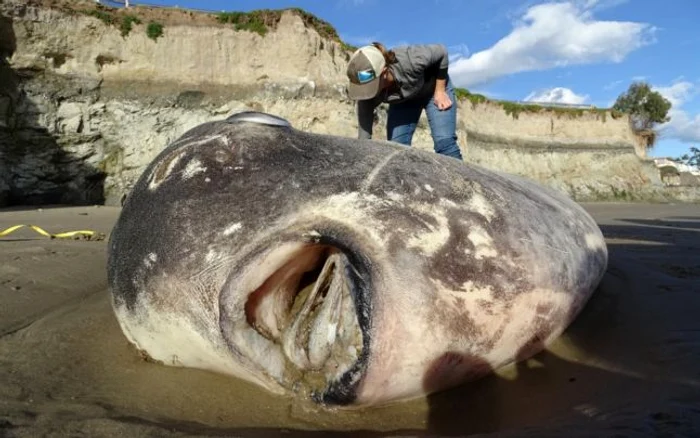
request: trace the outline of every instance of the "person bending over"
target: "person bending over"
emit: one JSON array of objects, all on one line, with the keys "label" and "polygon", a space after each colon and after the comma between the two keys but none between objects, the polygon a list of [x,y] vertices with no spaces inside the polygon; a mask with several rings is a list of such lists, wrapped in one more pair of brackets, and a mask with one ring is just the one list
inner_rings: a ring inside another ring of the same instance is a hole
[{"label": "person bending over", "polygon": [[448,52],[443,44],[407,45],[388,50],[380,43],[374,42],[355,51],[349,61],[347,75],[349,79],[348,94],[350,98],[357,101],[358,139],[371,139],[374,116],[374,110],[381,102],[389,103],[387,126],[387,140],[410,146],[421,113],[425,109],[429,124],[435,152],[461,160],[463,159],[457,143],[456,126],[456,107],[454,90],[448,74]]}]

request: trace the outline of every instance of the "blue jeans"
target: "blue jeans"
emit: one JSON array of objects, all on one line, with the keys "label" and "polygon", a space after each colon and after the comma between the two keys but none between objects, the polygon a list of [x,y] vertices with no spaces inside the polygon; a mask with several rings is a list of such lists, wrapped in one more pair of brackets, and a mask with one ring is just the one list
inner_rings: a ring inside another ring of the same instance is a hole
[{"label": "blue jeans", "polygon": [[452,106],[447,110],[441,111],[437,107],[432,96],[427,100],[408,101],[390,105],[388,112],[387,129],[387,140],[410,146],[421,112],[425,109],[431,131],[435,152],[462,160],[462,155],[457,143],[456,126],[456,118],[457,102],[452,84],[448,77],[446,91],[452,102]]}]

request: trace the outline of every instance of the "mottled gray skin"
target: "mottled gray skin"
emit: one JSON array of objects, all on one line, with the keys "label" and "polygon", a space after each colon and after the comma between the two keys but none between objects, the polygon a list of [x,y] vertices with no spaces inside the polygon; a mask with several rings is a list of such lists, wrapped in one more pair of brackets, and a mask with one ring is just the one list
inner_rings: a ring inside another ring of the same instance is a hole
[{"label": "mottled gray skin", "polygon": [[[571,323],[599,283],[607,266],[607,251],[600,230],[589,215],[567,197],[525,179],[488,170],[450,158],[386,142],[366,141],[302,132],[271,116],[245,113],[194,128],[156,157],[131,192],[110,238],[108,274],[115,312],[127,338],[152,358],[167,364],[213,370],[246,379],[277,393],[311,397],[322,403],[350,406],[378,404],[421,396],[477,378],[513,361],[523,360],[542,349]],[[278,280],[304,264],[306,254],[320,254],[314,276],[334,249],[336,277],[330,282],[337,292],[315,300],[334,300],[326,317],[317,319],[321,337],[297,336],[285,356],[280,335],[271,332],[289,333],[294,310],[288,300],[281,307],[260,304],[261,297],[277,297],[277,286],[261,286],[268,277],[294,299],[298,280]],[[314,350],[323,384],[307,383],[314,370],[300,369],[288,357],[302,354],[296,363],[304,363]],[[333,349],[323,343],[328,336],[337,344]],[[277,308],[283,317],[269,319]],[[355,331],[362,339],[352,344]]]}]

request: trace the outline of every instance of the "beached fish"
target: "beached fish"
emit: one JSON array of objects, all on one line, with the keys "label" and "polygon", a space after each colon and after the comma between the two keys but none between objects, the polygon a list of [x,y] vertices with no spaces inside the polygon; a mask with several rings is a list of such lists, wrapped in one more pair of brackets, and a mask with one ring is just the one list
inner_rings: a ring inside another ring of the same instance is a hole
[{"label": "beached fish", "polygon": [[183,135],[155,158],[135,185],[110,236],[108,276],[116,316],[126,337],[142,352],[163,364],[211,370],[251,381],[275,393],[306,397],[327,405],[365,406],[418,397],[475,379],[513,361],[522,360],[541,350],[571,323],[599,283],[607,266],[607,249],[597,224],[583,209],[566,196],[528,180],[397,144],[314,134],[294,129],[285,120],[264,113],[241,113],[220,121],[202,124]]}]

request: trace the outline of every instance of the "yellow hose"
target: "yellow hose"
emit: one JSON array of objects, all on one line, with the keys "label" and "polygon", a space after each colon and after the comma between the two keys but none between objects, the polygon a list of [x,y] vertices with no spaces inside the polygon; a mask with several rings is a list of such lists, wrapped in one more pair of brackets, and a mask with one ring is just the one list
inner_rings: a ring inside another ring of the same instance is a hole
[{"label": "yellow hose", "polygon": [[24,227],[30,228],[39,234],[52,239],[57,238],[80,238],[81,236],[89,240],[100,240],[104,239],[104,235],[90,230],[82,230],[63,232],[55,234],[48,233],[47,231],[35,225],[25,225],[16,225],[8,228],[0,232],[0,238],[8,235]]}]

